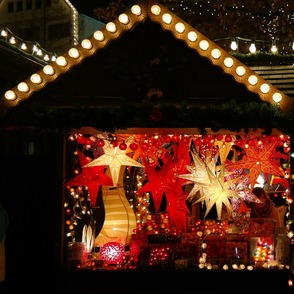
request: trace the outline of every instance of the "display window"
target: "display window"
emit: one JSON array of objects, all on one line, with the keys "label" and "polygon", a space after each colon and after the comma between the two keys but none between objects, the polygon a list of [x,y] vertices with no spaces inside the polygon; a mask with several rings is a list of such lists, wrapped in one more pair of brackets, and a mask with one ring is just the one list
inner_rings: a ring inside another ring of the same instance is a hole
[{"label": "display window", "polygon": [[[290,253],[292,201],[290,178],[290,137],[284,134],[230,133],[216,133],[199,134],[175,132],[152,132],[144,133],[73,133],[68,135],[65,141],[66,151],[64,187],[63,215],[65,263],[68,270],[130,270],[159,268],[164,269],[193,269],[198,270],[217,269],[225,270],[286,269],[290,268]],[[256,188],[262,189],[268,197],[269,203],[256,192]],[[274,208],[279,215],[271,214]]]}]

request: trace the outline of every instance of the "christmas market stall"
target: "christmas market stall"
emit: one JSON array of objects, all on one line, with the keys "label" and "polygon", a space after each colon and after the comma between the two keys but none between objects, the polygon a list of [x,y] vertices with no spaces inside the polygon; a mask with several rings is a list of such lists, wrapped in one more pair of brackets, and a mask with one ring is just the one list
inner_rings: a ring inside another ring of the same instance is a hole
[{"label": "christmas market stall", "polygon": [[[275,273],[276,277],[281,273],[286,277],[287,288],[293,285],[293,207],[291,155],[293,128],[293,102],[290,98],[231,55],[156,1],[143,0],[69,51],[4,94],[1,98],[3,121],[7,133],[23,131],[35,134],[53,134],[59,138],[60,158],[57,197],[60,207],[60,222],[57,240],[59,268],[74,275],[113,273],[162,271],[199,273],[228,272],[235,274],[258,272]],[[258,186],[265,190],[279,213],[280,223],[267,216],[256,217],[248,204],[264,202],[253,193],[253,188]]]}]

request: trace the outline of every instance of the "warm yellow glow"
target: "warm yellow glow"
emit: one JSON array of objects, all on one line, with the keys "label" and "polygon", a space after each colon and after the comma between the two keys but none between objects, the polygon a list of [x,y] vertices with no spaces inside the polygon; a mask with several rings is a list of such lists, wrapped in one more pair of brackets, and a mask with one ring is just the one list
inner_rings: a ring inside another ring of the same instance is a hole
[{"label": "warm yellow glow", "polygon": [[53,75],[55,72],[52,66],[50,65],[46,65],[45,67],[44,65],[43,72],[47,75]]},{"label": "warm yellow glow", "polygon": [[221,53],[219,49],[213,49],[211,52],[212,57],[215,59],[219,59],[221,55]]},{"label": "warm yellow glow", "polygon": [[9,90],[4,94],[6,95],[4,95],[7,100],[15,100],[16,99],[16,95],[14,91],[10,90]]},{"label": "warm yellow glow", "polygon": [[141,15],[142,12],[140,6],[138,5],[134,5],[133,7],[132,5],[131,11],[132,13],[138,16]]},{"label": "warm yellow glow", "polygon": [[261,85],[260,88],[261,92],[265,94],[269,92],[270,88],[268,84],[265,83]]},{"label": "warm yellow glow", "polygon": [[273,97],[273,101],[277,103],[279,103],[282,99],[282,95],[279,93],[274,93],[272,99]]},{"label": "warm yellow glow", "polygon": [[124,24],[128,24],[129,23],[129,19],[127,15],[124,13],[122,14],[120,14],[118,18],[120,22]]},{"label": "warm yellow glow", "polygon": [[39,74],[33,74],[30,78],[31,81],[36,84],[40,84],[42,81],[42,80]]},{"label": "warm yellow glow", "polygon": [[73,58],[78,58],[80,55],[77,49],[75,48],[71,48],[68,53],[69,53],[69,56]]},{"label": "warm yellow glow", "polygon": [[67,64],[67,62],[64,56],[59,56],[58,58],[57,56],[56,63],[60,66],[66,66]]},{"label": "warm yellow glow", "polygon": [[106,30],[112,33],[116,32],[117,29],[115,23],[111,22],[110,22],[106,24]]},{"label": "warm yellow glow", "polygon": [[258,79],[256,75],[250,75],[248,79],[249,84],[254,85],[256,85],[258,81]]},{"label": "warm yellow glow", "polygon": [[[102,229],[98,235],[95,239],[94,244],[99,247],[103,246],[106,242],[117,242],[123,245],[129,245],[131,237],[132,232],[136,227],[136,217],[134,211],[131,207],[129,202],[126,196],[123,188],[112,189],[108,186],[102,186],[102,194],[104,206],[105,213],[105,217]],[[118,177],[118,182],[120,186],[123,186],[123,177],[126,167],[123,167],[120,171]],[[112,175],[109,167],[106,171],[107,176]]]},{"label": "warm yellow glow", "polygon": [[20,82],[22,83],[19,83],[17,87],[20,92],[28,92],[29,91],[29,87],[28,86],[25,82]]},{"label": "warm yellow glow", "polygon": [[225,57],[224,64],[225,66],[229,68],[233,66],[234,62],[232,58],[231,57],[227,57],[226,59]]},{"label": "warm yellow glow", "polygon": [[191,42],[195,42],[197,40],[197,36],[196,32],[192,31],[188,33],[188,38]]},{"label": "warm yellow glow", "polygon": [[160,7],[157,5],[153,5],[151,8],[151,12],[155,15],[159,15],[161,11]]},{"label": "warm yellow glow", "polygon": [[170,24],[172,21],[172,17],[169,13],[165,13],[162,17],[163,22],[167,24]]},{"label": "warm yellow glow", "polygon": [[183,33],[185,29],[185,28],[184,24],[179,22],[179,23],[176,24],[175,28],[178,33]]},{"label": "warm yellow glow", "polygon": [[89,39],[85,39],[81,42],[81,46],[86,49],[91,49],[93,47],[91,41]]},{"label": "warm yellow glow", "polygon": [[96,31],[93,36],[94,36],[95,39],[99,41],[103,41],[104,40],[104,36],[102,32],[100,31]]},{"label": "warm yellow glow", "polygon": [[239,66],[236,68],[236,72],[238,76],[243,76],[245,74],[245,70],[244,66]]},{"label": "warm yellow glow", "polygon": [[208,41],[204,40],[201,40],[199,44],[200,48],[205,51],[206,50],[209,48],[209,44]]}]

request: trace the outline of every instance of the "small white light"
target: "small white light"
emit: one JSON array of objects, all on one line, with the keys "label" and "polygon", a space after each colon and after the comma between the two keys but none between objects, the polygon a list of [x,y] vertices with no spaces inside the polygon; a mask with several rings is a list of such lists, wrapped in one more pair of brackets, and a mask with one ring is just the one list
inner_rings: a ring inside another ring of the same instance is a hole
[{"label": "small white light", "polygon": [[204,40],[201,40],[199,44],[199,46],[203,51],[204,49],[204,51],[208,49],[209,45],[208,41]]},{"label": "small white light", "polygon": [[92,48],[92,44],[90,40],[89,39],[85,39],[81,42],[81,46],[85,49],[91,49]]},{"label": "small white light", "polygon": [[255,268],[251,265],[248,265],[247,268],[247,270],[251,271]]},{"label": "small white light", "polygon": [[106,27],[107,31],[108,31],[112,33],[116,32],[116,27],[115,23],[111,22],[110,22],[106,24]]},{"label": "small white light", "polygon": [[104,36],[102,32],[101,31],[97,31],[93,33],[95,34],[93,35],[95,39],[99,41],[103,41],[104,40]]},{"label": "small white light", "polygon": [[169,13],[165,13],[164,15],[163,13],[162,20],[165,22],[163,23],[170,24],[172,21],[172,17]]},{"label": "small white light", "polygon": [[151,10],[151,12],[155,15],[159,15],[161,11],[160,7],[157,5],[152,5]]},{"label": "small white light", "polygon": [[278,49],[276,45],[272,45],[271,50],[272,53],[275,54],[278,52]]},{"label": "small white light", "polygon": [[249,46],[249,50],[251,53],[255,53],[256,51],[256,47],[255,43],[251,43],[250,48]]},{"label": "small white light", "polygon": [[120,14],[118,18],[121,23],[125,24],[129,23],[129,19],[127,15],[125,14]]},{"label": "small white light", "polygon": [[53,75],[54,74],[54,70],[52,66],[51,65],[47,65],[43,67],[43,72],[48,75]]},{"label": "small white light", "polygon": [[9,40],[9,43],[14,44],[16,43],[16,41],[15,37],[11,37]]},{"label": "small white light", "polygon": [[282,95],[281,94],[276,92],[277,93],[274,93],[272,97],[274,102],[279,103],[282,99]]},{"label": "small white light", "polygon": [[233,51],[237,50],[238,46],[236,41],[234,40],[232,41],[230,46]]},{"label": "small white light", "polygon": [[4,94],[6,95],[4,95],[7,100],[15,100],[17,96],[16,95],[14,91],[10,90],[9,90]]},{"label": "small white light", "polygon": [[3,37],[7,37],[8,34],[6,30],[3,29],[1,32],[1,36]]},{"label": "small white light", "polygon": [[212,57],[215,59],[219,59],[221,55],[221,53],[219,49],[213,49],[211,52]]},{"label": "small white light", "polygon": [[225,66],[229,68],[233,66],[234,62],[232,58],[228,57],[226,58],[225,58],[224,62]]},{"label": "small white light", "polygon": [[185,29],[185,27],[183,23],[177,23],[175,26],[175,30],[179,33],[183,33]]},{"label": "small white light", "polygon": [[239,66],[236,68],[236,72],[238,76],[243,76],[244,75],[246,71],[244,67],[243,66]]},{"label": "small white light", "polygon": [[250,75],[248,79],[249,84],[254,85],[256,85],[258,80],[257,76],[255,75]]},{"label": "small white light", "polygon": [[28,86],[25,82],[20,82],[22,83],[19,83],[17,87],[20,92],[28,92],[29,91],[29,87]]},{"label": "small white light", "polygon": [[27,50],[27,45],[24,43],[22,43],[20,48],[23,50]]},{"label": "small white light", "polygon": [[141,15],[142,12],[140,6],[139,5],[135,5],[131,7],[131,12],[136,15],[138,16]]},{"label": "small white light", "polygon": [[40,84],[42,81],[42,80],[39,74],[33,74],[30,78],[31,81],[36,84]]},{"label": "small white light", "polygon": [[70,48],[68,52],[70,57],[74,58],[78,58],[80,55],[77,49],[75,48]]},{"label": "small white light", "polygon": [[189,31],[187,38],[188,36],[188,38],[191,42],[195,42],[197,40],[197,36],[196,32],[192,31],[190,33]]},{"label": "small white light", "polygon": [[261,85],[260,88],[261,92],[265,94],[269,92],[270,88],[268,84],[265,83]]},{"label": "small white light", "polygon": [[59,56],[58,58],[57,56],[56,62],[59,66],[63,66],[63,67],[67,65],[67,62],[64,56]]}]

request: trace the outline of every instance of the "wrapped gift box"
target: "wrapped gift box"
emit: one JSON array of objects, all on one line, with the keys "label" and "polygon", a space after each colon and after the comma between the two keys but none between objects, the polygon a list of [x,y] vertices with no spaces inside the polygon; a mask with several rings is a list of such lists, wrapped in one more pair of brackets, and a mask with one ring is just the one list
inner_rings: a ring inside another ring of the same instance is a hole
[{"label": "wrapped gift box", "polygon": [[205,237],[206,246],[205,251],[207,255],[207,262],[213,265],[218,265],[220,266],[224,264],[226,260],[226,238],[225,236],[215,235],[209,235]]},{"label": "wrapped gift box", "polygon": [[249,233],[252,237],[255,236],[270,236],[274,234],[275,226],[275,224],[273,220],[272,219],[264,218],[251,218],[250,221],[250,229]]},{"label": "wrapped gift box", "polygon": [[226,257],[227,263],[232,264],[239,264],[237,265],[243,264],[247,264],[249,263],[248,244],[247,242],[233,241],[229,241],[231,242],[226,242]]}]

